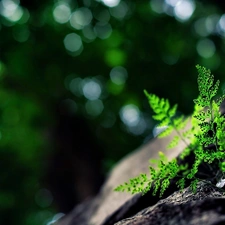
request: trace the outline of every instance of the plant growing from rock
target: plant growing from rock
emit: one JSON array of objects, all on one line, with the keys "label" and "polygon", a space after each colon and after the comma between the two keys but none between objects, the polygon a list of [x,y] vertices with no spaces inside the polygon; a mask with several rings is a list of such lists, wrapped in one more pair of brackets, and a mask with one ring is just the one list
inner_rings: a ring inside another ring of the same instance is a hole
[{"label": "plant growing from rock", "polygon": [[[149,169],[149,176],[146,174],[142,174],[115,188],[115,191],[126,191],[133,194],[142,192],[144,194],[152,189],[153,196],[159,191],[160,198],[164,194],[165,190],[169,187],[171,180],[175,178],[178,179],[176,183],[181,190],[189,183],[193,191],[195,191],[198,183],[201,180],[219,188],[223,187],[225,182],[224,178],[225,166],[224,158],[225,160],[225,119],[223,115],[221,115],[220,108],[221,103],[225,98],[225,94],[215,100],[219,86],[219,79],[214,83],[214,77],[209,70],[201,66],[197,65],[196,67],[198,71],[198,80],[197,78],[199,93],[198,99],[194,99],[195,106],[192,118],[192,128],[186,131],[182,131],[189,120],[182,115],[177,117],[177,104],[171,107],[169,101],[166,99],[161,99],[153,94],[149,94],[146,90],[144,92],[154,113],[153,118],[159,122],[158,127],[165,130],[157,136],[160,138],[167,136],[175,129],[176,134],[171,142],[167,146],[169,149],[175,147],[181,141],[185,142],[186,146],[180,156],[169,162],[164,154],[160,152],[159,155],[159,160],[153,160],[157,165],[157,170],[150,166]],[[203,178],[198,173],[201,164],[217,172]],[[194,157],[194,162],[189,162],[185,160],[192,153]],[[189,139],[190,144],[188,144],[187,139]]]}]

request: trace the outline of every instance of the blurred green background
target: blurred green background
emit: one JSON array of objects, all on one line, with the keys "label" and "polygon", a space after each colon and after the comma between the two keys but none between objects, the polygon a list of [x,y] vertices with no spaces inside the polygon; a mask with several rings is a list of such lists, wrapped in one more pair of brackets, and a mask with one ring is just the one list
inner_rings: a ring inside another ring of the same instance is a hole
[{"label": "blurred green background", "polygon": [[195,65],[200,64],[212,70],[217,79],[221,80],[220,93],[225,89],[225,55],[225,3],[221,1],[173,0],[55,0],[0,0],[0,7],[0,210],[0,224],[16,225],[49,225],[65,213],[69,212],[74,205],[97,193],[109,170],[122,157],[153,137],[152,133],[155,123],[151,118],[151,111],[142,90],[170,99],[171,104],[178,103],[180,112],[190,114],[193,109],[193,100],[198,94],[196,81],[197,75]]}]

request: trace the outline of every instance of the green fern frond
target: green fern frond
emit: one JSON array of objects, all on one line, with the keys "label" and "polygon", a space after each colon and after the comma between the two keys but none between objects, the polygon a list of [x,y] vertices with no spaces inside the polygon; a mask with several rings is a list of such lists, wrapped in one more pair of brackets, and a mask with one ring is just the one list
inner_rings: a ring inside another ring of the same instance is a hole
[{"label": "green fern frond", "polygon": [[210,99],[212,99],[215,95],[216,97],[216,93],[217,94],[220,82],[218,79],[215,84],[213,84],[215,85],[210,88]]},{"label": "green fern frond", "polygon": [[161,100],[158,96],[157,96],[154,94],[149,94],[145,89],[144,92],[149,101],[149,103],[151,107],[154,112],[154,113],[158,114],[162,114],[166,115],[168,110],[170,107],[169,101],[166,98],[166,100],[162,98]]},{"label": "green fern frond", "polygon": [[152,195],[155,196],[156,195],[158,190],[159,190],[161,183],[159,179],[157,179],[154,183],[153,191]]},{"label": "green fern frond", "polygon": [[191,148],[188,146],[181,152],[180,157],[183,161],[189,154],[190,156],[190,153],[192,149],[193,148]]},{"label": "green fern frond", "polygon": [[199,105],[200,106],[204,107],[206,106],[210,106],[211,101],[213,97],[217,94],[219,83],[219,81],[216,82],[215,85],[213,85],[214,81],[214,76],[210,73],[212,72],[204,67],[197,65],[196,67],[198,71],[198,79],[197,79],[199,91],[200,93],[200,98],[194,100],[194,103]]},{"label": "green fern frond", "polygon": [[172,122],[177,110],[177,105],[175,105],[171,108],[168,100],[163,98],[159,98],[159,97],[153,94],[149,94],[145,89],[144,92],[148,99],[150,105],[155,115],[152,116],[152,118],[158,121],[160,121],[160,123],[158,126],[158,127],[162,127],[167,126],[167,128],[162,132],[157,136],[159,137],[164,137],[169,135],[172,131],[174,127]]},{"label": "green fern frond", "polygon": [[167,177],[166,179],[164,179],[161,183],[160,195],[158,196],[162,197],[165,191],[169,186],[170,185],[170,181]]},{"label": "green fern frond", "polygon": [[211,114],[211,110],[208,109],[205,113],[205,111],[202,111],[195,115],[192,116],[195,117],[197,120],[204,121],[208,118],[209,118]]},{"label": "green fern frond", "polygon": [[125,182],[124,184],[120,185],[114,189],[114,191],[118,191],[123,192],[125,191],[130,193],[133,194],[142,192],[148,185],[149,187],[149,179],[148,179],[146,174],[140,174],[140,175],[136,177],[129,180],[129,182]]},{"label": "green fern frond", "polygon": [[[165,118],[165,114],[160,113],[160,114],[153,115],[152,118],[155,120],[159,121],[163,121]],[[164,120],[164,122],[165,122],[165,121]],[[166,122],[166,124],[167,124],[167,123]]]},{"label": "green fern frond", "polygon": [[225,162],[220,162],[219,167],[223,173],[224,171],[225,173]]},{"label": "green fern frond", "polygon": [[180,137],[176,135],[175,135],[172,140],[167,146],[167,149],[171,149],[177,146],[180,140]]},{"label": "green fern frond", "polygon": [[225,94],[223,94],[223,95],[219,97],[216,101],[216,103],[219,107],[220,106],[222,102],[223,102],[225,98]]},{"label": "green fern frond", "polygon": [[168,112],[169,117],[171,117],[175,116],[177,109],[178,105],[176,103]]},{"label": "green fern frond", "polygon": [[157,173],[155,169],[154,168],[150,166],[149,168],[150,176],[151,174],[151,179],[154,180],[156,179]]},{"label": "green fern frond", "polygon": [[185,178],[184,177],[180,179],[176,182],[176,183],[179,189],[182,190],[184,189],[185,185]]},{"label": "green fern frond", "polygon": [[176,118],[174,118],[173,123],[175,127],[177,130],[181,130],[185,128],[188,122],[189,118],[188,117],[186,118],[185,119],[184,115],[181,116]]},{"label": "green fern frond", "polygon": [[165,137],[171,134],[174,128],[173,126],[169,125],[166,129],[159,134],[158,137],[161,138]]},{"label": "green fern frond", "polygon": [[159,160],[164,162],[167,163],[168,162],[168,158],[166,156],[163,152],[159,151],[158,155],[159,153]]},{"label": "green fern frond", "polygon": [[191,183],[190,186],[194,194],[195,192],[196,194],[197,189],[197,185],[199,181],[198,179],[194,179]]},{"label": "green fern frond", "polygon": [[[171,121],[169,117],[166,117],[168,118],[164,118],[162,121],[161,120],[157,126],[159,128],[168,126],[168,123],[169,125]],[[152,117],[153,117],[153,116],[152,115]]]},{"label": "green fern frond", "polygon": [[[151,159],[150,158],[149,163],[153,164],[158,168],[157,170],[159,169],[161,162],[161,161],[167,164],[168,163],[168,159],[164,153],[160,151],[159,150],[158,156],[159,154],[159,158],[157,159]],[[152,174],[152,170],[155,170],[156,171],[154,168],[150,167],[151,168],[150,171],[151,176],[153,176]]]}]

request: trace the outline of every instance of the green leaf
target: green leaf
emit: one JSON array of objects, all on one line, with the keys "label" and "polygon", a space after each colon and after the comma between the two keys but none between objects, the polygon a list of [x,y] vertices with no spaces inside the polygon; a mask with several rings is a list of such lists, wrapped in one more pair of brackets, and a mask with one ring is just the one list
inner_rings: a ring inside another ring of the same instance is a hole
[{"label": "green leaf", "polygon": [[198,179],[193,180],[190,185],[190,186],[193,192],[196,193],[198,181]]},{"label": "green leaf", "polygon": [[157,115],[153,115],[152,118],[158,121],[162,121],[166,116],[165,114],[155,114]]},{"label": "green leaf", "polygon": [[211,116],[211,111],[209,110],[206,112],[202,111],[195,115],[193,117],[201,121],[205,121],[208,117],[209,119],[210,114]]},{"label": "green leaf", "polygon": [[159,153],[159,161],[161,161],[165,163],[169,162],[168,161],[168,159],[165,154],[161,151],[159,151],[158,155]]},{"label": "green leaf", "polygon": [[219,107],[223,101],[224,99],[225,101],[225,94],[224,94],[216,100],[216,103]]},{"label": "green leaf", "polygon": [[182,190],[184,189],[185,185],[185,178],[182,178],[176,182],[177,186]]},{"label": "green leaf", "polygon": [[210,92],[210,99],[212,99],[217,93],[219,86],[220,82],[221,81],[217,80],[214,86],[211,87]]},{"label": "green leaf", "polygon": [[190,155],[191,149],[189,146],[185,148],[180,155],[180,157],[182,160],[189,155]]},{"label": "green leaf", "polygon": [[173,126],[168,126],[165,130],[158,135],[159,138],[165,137],[169,135],[169,133],[170,135],[173,130]]},{"label": "green leaf", "polygon": [[152,181],[153,180],[157,179],[156,178],[156,174],[157,176],[156,170],[152,167],[150,165],[149,169]]},{"label": "green leaf", "polygon": [[169,111],[168,113],[169,117],[172,117],[176,114],[177,108],[178,105],[176,103]]},{"label": "green leaf", "polygon": [[172,141],[168,144],[167,149],[169,149],[173,148],[178,145],[179,141],[180,141],[180,137],[176,135],[176,136],[173,137]]},{"label": "green leaf", "polygon": [[160,195],[160,197],[162,197],[166,189],[169,187],[170,182],[171,181],[167,178],[163,180],[161,184]]}]

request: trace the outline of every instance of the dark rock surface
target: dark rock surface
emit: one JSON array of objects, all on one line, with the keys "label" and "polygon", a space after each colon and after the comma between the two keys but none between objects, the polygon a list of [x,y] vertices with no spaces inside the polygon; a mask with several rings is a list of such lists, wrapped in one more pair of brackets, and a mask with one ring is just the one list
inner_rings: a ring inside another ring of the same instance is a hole
[{"label": "dark rock surface", "polygon": [[196,194],[194,194],[190,188],[187,188],[182,191],[178,191],[168,197],[168,198],[161,200],[156,204],[141,211],[134,216],[120,221],[114,225],[180,225],[219,225],[225,224],[225,196],[220,192],[216,189],[207,184],[201,183],[198,186]]}]

